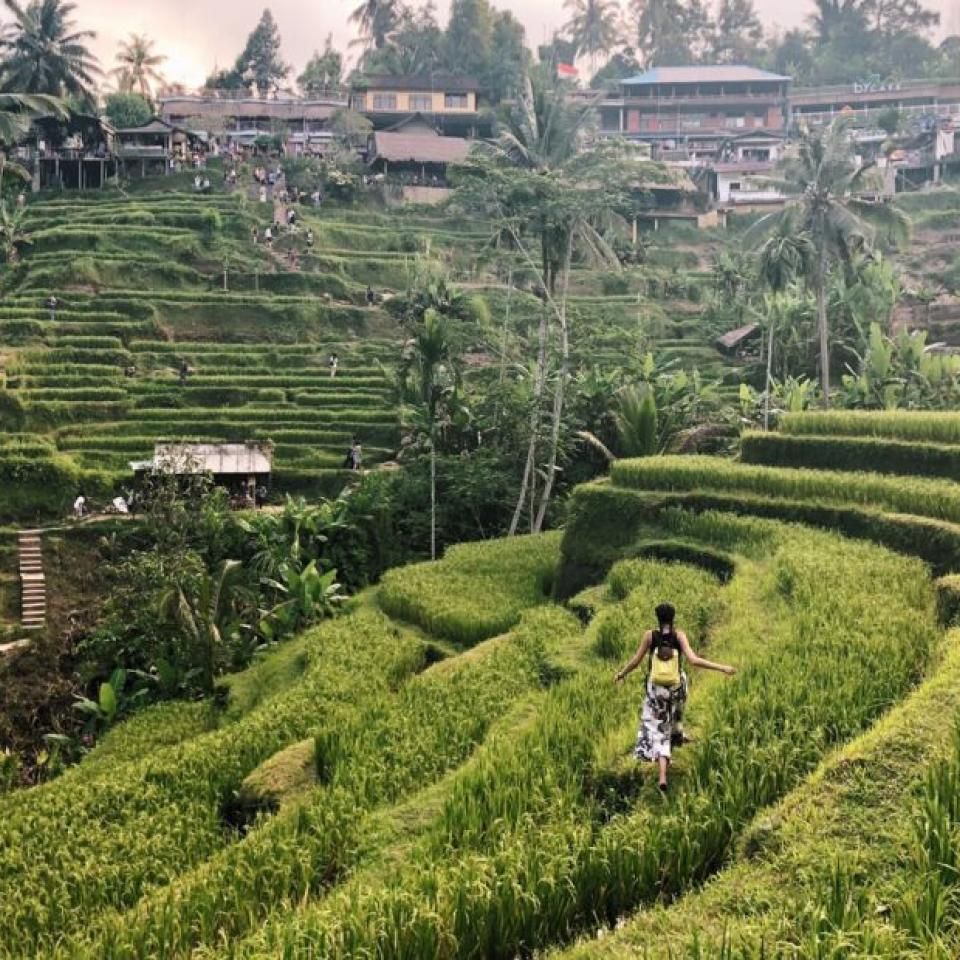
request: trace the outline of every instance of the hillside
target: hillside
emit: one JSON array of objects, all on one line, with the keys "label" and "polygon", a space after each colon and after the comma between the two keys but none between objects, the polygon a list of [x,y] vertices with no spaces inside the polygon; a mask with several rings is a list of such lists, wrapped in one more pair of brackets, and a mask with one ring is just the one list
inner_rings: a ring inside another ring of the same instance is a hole
[{"label": "hillside", "polygon": [[[308,632],[229,681],[225,707],[188,703],[155,706],[112,731],[85,761],[45,787],[0,799],[0,842],[9,852],[0,911],[0,956],[152,957],[510,956],[588,936],[574,955],[727,956],[732,932],[748,957],[774,939],[796,957],[815,957],[841,937],[875,956],[914,955],[953,943],[953,872],[938,875],[945,900],[935,928],[921,925],[933,872],[955,855],[958,756],[945,728],[960,711],[956,633],[943,630],[957,608],[953,579],[932,582],[926,561],[940,571],[957,570],[960,547],[952,479],[800,469],[809,440],[858,449],[861,468],[892,443],[958,449],[956,415],[836,415],[788,417],[776,441],[796,454],[788,468],[751,440],[750,466],[706,457],[619,461],[611,479],[578,489],[566,533],[458,547],[441,562],[395,570],[340,618]],[[693,742],[678,750],[668,802],[658,798],[653,779],[629,757],[641,682],[610,683],[663,597],[672,599],[695,647],[740,668],[734,679],[694,671],[687,727]],[[930,847],[913,822],[936,828],[944,846]],[[564,609],[547,595],[580,590]],[[595,941],[595,930],[619,921],[619,930]]]}]

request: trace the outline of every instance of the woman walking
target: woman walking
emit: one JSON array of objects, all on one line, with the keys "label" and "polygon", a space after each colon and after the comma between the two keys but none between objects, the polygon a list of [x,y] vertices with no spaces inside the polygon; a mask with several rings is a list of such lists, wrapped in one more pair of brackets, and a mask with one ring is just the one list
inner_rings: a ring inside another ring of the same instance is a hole
[{"label": "woman walking", "polygon": [[687,678],[683,668],[684,657],[694,667],[717,671],[731,676],[737,671],[731,666],[713,662],[699,656],[693,651],[684,632],[675,628],[675,609],[670,603],[664,603],[656,606],[657,628],[646,632],[637,652],[615,677],[615,682],[620,683],[649,656],[649,670],[635,753],[636,758],[657,763],[659,770],[659,789],[665,793],[667,789],[667,773],[674,743],[682,741],[681,721],[687,694]]}]

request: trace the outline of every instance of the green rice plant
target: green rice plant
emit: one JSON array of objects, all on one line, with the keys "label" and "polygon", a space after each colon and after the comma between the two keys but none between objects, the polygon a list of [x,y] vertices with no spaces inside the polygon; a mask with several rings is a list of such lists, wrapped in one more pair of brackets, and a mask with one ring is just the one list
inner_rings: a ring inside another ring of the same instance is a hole
[{"label": "green rice plant", "polygon": [[342,700],[325,718],[316,739],[324,748],[323,756],[336,758],[317,788],[240,841],[168,886],[145,897],[134,910],[98,918],[63,951],[72,957],[115,957],[182,956],[200,944],[214,946],[228,933],[235,936],[251,932],[272,907],[319,892],[357,860],[362,842],[357,828],[360,815],[374,805],[429,783],[467,758],[492,725],[517,699],[537,690],[546,671],[546,656],[579,635],[579,627],[569,615],[555,609],[531,612],[513,633],[474,650],[470,657],[441,662],[400,686],[395,696],[362,697],[356,701]]},{"label": "green rice plant", "polygon": [[665,456],[615,462],[611,472],[613,482],[619,486],[638,489],[672,491],[712,490],[825,502],[861,504],[895,512],[910,513],[942,520],[960,521],[960,489],[950,482],[925,478],[889,477],[870,473],[791,469],[742,465],[716,458]]},{"label": "green rice plant", "polygon": [[611,599],[622,602],[603,611],[591,627],[594,637],[592,650],[599,657],[611,660],[623,660],[639,646],[645,630],[656,626],[654,610],[658,603],[671,602],[677,610],[678,621],[695,647],[702,642],[719,603],[719,582],[707,572],[683,563],[666,563],[651,559],[631,559],[618,562],[611,570],[607,578],[608,592]]},{"label": "green rice plant", "polygon": [[384,578],[378,597],[381,608],[391,616],[416,624],[434,635],[468,646],[510,629],[518,620],[523,610],[546,601],[551,587],[558,556],[559,534],[537,535],[454,546],[440,562],[416,564],[388,572]]},{"label": "green rice plant", "polygon": [[[566,705],[560,712],[566,728],[581,735],[580,749],[561,736],[547,736],[550,761],[521,739],[516,752],[500,748],[483,775],[454,789],[439,823],[439,832],[376,884],[366,877],[311,906],[283,915],[229,953],[232,957],[459,956],[513,956],[616,920],[639,903],[676,895],[714,871],[729,854],[733,841],[759,810],[802,782],[828,748],[860,733],[917,680],[936,636],[930,591],[921,565],[868,545],[850,544],[822,533],[782,530],[783,545],[765,563],[735,576],[729,587],[729,611],[711,642],[742,669],[732,682],[712,677],[698,687],[690,710],[697,710],[697,734],[674,778],[679,782],[669,807],[641,803],[613,816],[599,804],[583,768],[623,707],[609,687],[609,668],[559,684],[550,695]],[[574,776],[553,772],[557,761]]]},{"label": "green rice plant", "polygon": [[960,444],[960,414],[949,412],[896,411],[818,411],[784,415],[779,422],[781,432],[793,435],[867,436],[909,441],[917,441],[941,444]]},{"label": "green rice plant", "polygon": [[423,663],[423,643],[397,629],[374,611],[361,611],[311,630],[309,661],[301,682],[269,699],[233,723],[121,763],[82,764],[47,786],[0,799],[0,844],[5,866],[0,881],[0,956],[34,955],[68,934],[87,927],[97,911],[132,906],[148,889],[170,881],[224,848],[231,838],[218,814],[250,771],[278,750],[305,737],[338,702],[353,703],[384,696],[399,678],[394,664],[401,663],[408,672]]},{"label": "green rice plant", "polygon": [[900,440],[884,440],[873,437],[844,437],[747,432],[740,437],[740,458],[743,462],[767,466],[840,470],[871,470],[877,473],[896,473],[905,476],[946,477],[952,480],[960,479],[960,447],[947,444]]}]

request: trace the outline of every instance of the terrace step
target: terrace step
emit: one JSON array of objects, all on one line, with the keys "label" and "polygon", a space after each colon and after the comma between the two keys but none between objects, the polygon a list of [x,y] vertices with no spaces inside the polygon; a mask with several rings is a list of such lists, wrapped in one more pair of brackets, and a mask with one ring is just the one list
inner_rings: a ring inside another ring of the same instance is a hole
[{"label": "terrace step", "polygon": [[46,622],[46,585],[43,564],[41,532],[36,530],[27,530],[18,532],[19,573],[21,585],[21,624],[24,629],[42,629]]}]

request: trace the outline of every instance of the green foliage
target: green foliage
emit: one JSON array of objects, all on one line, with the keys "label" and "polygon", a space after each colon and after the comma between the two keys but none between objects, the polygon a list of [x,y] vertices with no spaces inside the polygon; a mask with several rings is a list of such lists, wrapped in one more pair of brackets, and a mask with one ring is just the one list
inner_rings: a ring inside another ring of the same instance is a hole
[{"label": "green foliage", "polygon": [[468,646],[510,629],[518,620],[523,610],[545,602],[552,585],[557,558],[558,534],[548,534],[452,547],[440,563],[408,566],[386,574],[378,597],[382,607],[389,615],[417,624],[436,636]]},{"label": "green foliage", "polygon": [[143,126],[151,119],[153,112],[149,101],[141,94],[130,92],[119,92],[106,95],[104,107],[107,118],[116,130]]},{"label": "green foliage", "polygon": [[908,411],[884,412],[850,411],[838,411],[824,412],[819,411],[800,414],[788,414],[781,418],[780,431],[793,435],[824,435],[863,436],[944,444],[960,444],[960,415],[948,412],[943,413]]},{"label": "green foliage", "polygon": [[960,521],[960,496],[950,482],[923,478],[888,477],[864,472],[843,473],[839,471],[811,470],[798,471],[782,468],[741,465],[710,457],[664,457],[616,462],[612,468],[613,481],[619,485],[638,489],[672,491],[706,490],[751,493],[790,499],[859,504],[897,512],[911,513],[936,519]]},{"label": "green foliage", "polygon": [[741,436],[741,458],[745,463],[781,467],[860,471],[866,470],[883,473],[960,479],[960,447],[916,441],[887,440],[869,437],[797,435],[757,432],[750,431]]}]

